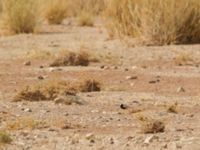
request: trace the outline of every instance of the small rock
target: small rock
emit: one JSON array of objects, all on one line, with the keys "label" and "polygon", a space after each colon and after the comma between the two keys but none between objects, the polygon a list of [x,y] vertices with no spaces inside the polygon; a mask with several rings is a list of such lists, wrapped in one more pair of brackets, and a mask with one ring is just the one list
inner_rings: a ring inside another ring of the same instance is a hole
[{"label": "small rock", "polygon": [[137,79],[137,76],[126,76],[126,80],[132,80]]},{"label": "small rock", "polygon": [[43,80],[44,78],[44,77],[40,75],[41,76],[38,76],[39,81],[40,80]]},{"label": "small rock", "polygon": [[183,92],[185,92],[185,89],[183,87],[179,87],[177,90],[178,93]]},{"label": "small rock", "polygon": [[90,140],[94,138],[94,134],[93,133],[89,133],[87,134],[86,135],[86,139]]},{"label": "small rock", "polygon": [[33,111],[29,108],[26,108],[22,111],[27,112],[31,112]]},{"label": "small rock", "polygon": [[129,107],[127,105],[123,104],[121,104],[120,107],[122,109],[127,109]]},{"label": "small rock", "polygon": [[119,68],[116,66],[111,67],[116,70],[117,69]]},{"label": "small rock", "polygon": [[137,66],[132,66],[133,71],[134,70],[137,69]]},{"label": "small rock", "polygon": [[41,69],[45,67],[42,65],[39,67]]},{"label": "small rock", "polygon": [[145,138],[147,139],[144,140],[144,144],[147,145],[148,145],[152,142],[154,141],[152,140],[158,139],[158,137],[154,135],[151,135]]},{"label": "small rock", "polygon": [[104,66],[104,68],[102,69],[107,70],[111,68],[108,66]]},{"label": "small rock", "polygon": [[157,83],[157,80],[153,80],[149,81],[149,84],[153,84]]},{"label": "small rock", "polygon": [[105,69],[103,68],[106,66],[102,65],[100,67],[101,69]]},{"label": "small rock", "polygon": [[124,69],[125,72],[130,70],[127,68]]},{"label": "small rock", "polygon": [[26,61],[28,62],[24,62],[25,67],[26,66],[30,66],[31,65],[31,61]]}]

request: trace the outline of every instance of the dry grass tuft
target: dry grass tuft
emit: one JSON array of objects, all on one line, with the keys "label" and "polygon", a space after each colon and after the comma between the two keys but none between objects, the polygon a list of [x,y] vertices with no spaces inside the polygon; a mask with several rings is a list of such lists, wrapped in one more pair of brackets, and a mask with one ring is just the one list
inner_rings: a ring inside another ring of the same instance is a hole
[{"label": "dry grass tuft", "polygon": [[54,58],[54,54],[51,52],[47,50],[32,50],[28,52],[27,52],[25,56],[25,58],[38,59],[46,59],[44,60],[49,59],[53,59]]},{"label": "dry grass tuft", "polygon": [[172,113],[178,113],[177,106],[178,108],[178,103],[174,103],[176,104],[169,105],[167,108],[167,112]]},{"label": "dry grass tuft", "polygon": [[94,25],[94,20],[92,14],[91,14],[87,12],[82,11],[84,12],[80,13],[78,17],[77,16],[78,25],[81,26],[90,26],[90,27]]},{"label": "dry grass tuft", "polygon": [[175,0],[177,1],[171,0],[163,0],[165,1],[157,0],[140,0],[142,1],[134,0],[112,0],[108,2],[108,6],[106,11],[106,15],[108,16],[109,23],[108,30],[113,34],[118,35],[124,38],[125,36],[131,37],[137,39],[143,43],[141,44],[150,44],[157,45],[187,43],[196,43],[200,42],[200,4],[198,0]]},{"label": "dry grass tuft", "polygon": [[50,65],[50,67],[66,66],[88,66],[89,64],[89,55],[85,52],[81,51],[79,52],[75,52],[77,53],[70,51],[64,51],[60,53],[59,54],[55,60]]},{"label": "dry grass tuft", "polygon": [[73,87],[71,83],[63,81],[59,81],[53,80],[51,81],[46,81],[30,86],[26,86],[28,87],[23,88],[14,96],[13,101],[20,101],[24,100],[29,101],[42,101],[53,100],[60,95],[60,94],[65,92],[68,93],[72,91],[75,91],[75,89],[73,89]]},{"label": "dry grass tuft", "polygon": [[33,130],[34,129],[38,129],[47,127],[46,123],[42,121],[35,120],[34,118],[30,117],[22,117],[18,118],[16,120],[8,121],[7,120],[6,129],[9,130],[18,130],[25,129],[29,129]]},{"label": "dry grass tuft", "polygon": [[61,24],[62,22],[67,16],[68,5],[66,0],[48,0],[44,2],[44,16],[46,20],[47,20],[49,24]]},{"label": "dry grass tuft", "polygon": [[12,142],[12,137],[11,139],[10,135],[5,132],[1,131],[0,134],[0,144],[8,144]]},{"label": "dry grass tuft", "polygon": [[139,122],[140,120],[141,127],[141,131],[146,134],[153,133],[157,133],[164,132],[165,130],[165,126],[164,122],[157,120],[156,120],[142,116],[138,117]]},{"label": "dry grass tuft", "polygon": [[182,53],[177,54],[173,59],[175,65],[181,66],[189,64],[189,63],[193,62],[193,58],[192,57],[189,53],[184,52],[180,52]]},{"label": "dry grass tuft", "polygon": [[104,0],[68,0],[69,12],[71,15],[72,16],[79,16],[82,12],[86,12],[93,16],[101,15],[104,10],[105,10],[106,4]]},{"label": "dry grass tuft", "polygon": [[80,85],[80,87],[79,87],[81,92],[94,92],[101,91],[101,86],[99,82],[93,79],[89,79],[89,81],[87,78],[85,81],[84,79]]},{"label": "dry grass tuft", "polygon": [[[84,79],[84,80],[77,82],[73,82],[57,80],[52,80],[46,81],[33,85],[23,88],[16,93],[13,99],[14,102],[26,100],[24,101],[45,101],[54,100],[57,98],[62,98],[61,100],[64,101],[62,100],[66,101],[73,100],[78,92],[88,92],[99,91],[101,90],[100,83],[94,80],[92,80]],[[58,103],[60,100],[58,99]]]},{"label": "dry grass tuft", "polygon": [[34,32],[38,22],[38,17],[36,3],[34,0],[5,0],[7,1],[3,1],[2,23],[2,27],[8,32],[11,34],[26,33],[32,33]]}]

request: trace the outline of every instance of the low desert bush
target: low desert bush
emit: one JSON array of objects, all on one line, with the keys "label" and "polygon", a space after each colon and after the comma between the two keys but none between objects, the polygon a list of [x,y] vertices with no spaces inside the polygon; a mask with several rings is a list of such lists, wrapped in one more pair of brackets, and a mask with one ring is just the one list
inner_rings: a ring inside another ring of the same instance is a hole
[{"label": "low desert bush", "polygon": [[0,144],[8,144],[12,142],[12,140],[9,134],[5,133],[7,132],[0,131]]},{"label": "low desert bush", "polygon": [[99,82],[93,79],[88,79],[90,80],[87,79],[85,80],[83,80],[82,83],[81,83],[79,88],[81,92],[95,92],[96,90],[96,92],[101,90],[101,86]]},{"label": "low desert bush", "polygon": [[90,13],[86,12],[83,11],[82,13],[77,16],[78,24],[80,26],[93,26],[94,24],[94,22],[93,17]]},{"label": "low desert bush", "polygon": [[50,65],[51,67],[66,66],[88,66],[89,64],[89,56],[86,52],[82,51],[78,52],[66,51],[61,51],[55,59]]},{"label": "low desert bush", "polygon": [[153,133],[157,133],[164,132],[165,130],[165,126],[164,122],[160,121],[161,120],[156,120],[148,117],[148,118],[143,116],[139,116],[138,119],[140,123],[141,127],[141,131],[146,134]]},{"label": "low desert bush", "polygon": [[200,4],[198,0],[175,0],[177,1],[171,0],[140,0],[142,1],[134,0],[112,0],[108,2],[108,6],[106,12],[106,16],[108,16],[108,23],[107,27],[110,32],[115,35],[118,35],[123,38],[127,36],[132,38],[139,39],[144,44],[152,44],[157,45],[187,43],[196,43],[200,42]]},{"label": "low desert bush", "polygon": [[68,5],[66,0],[48,0],[44,2],[44,16],[46,20],[47,20],[49,24],[61,24],[63,20],[67,17]]},{"label": "low desert bush", "polygon": [[82,12],[86,12],[89,13],[89,14],[94,16],[99,15],[105,10],[105,6],[106,6],[105,0],[68,0],[69,8],[69,12],[71,16],[79,16]]},{"label": "low desert bush", "polygon": [[2,1],[3,4],[2,25],[4,29],[13,34],[24,33],[31,33],[35,31],[36,26],[38,22],[37,6],[36,1],[32,0],[4,0],[6,1]]},{"label": "low desert bush", "polygon": [[15,95],[13,99],[14,102],[26,100],[24,101],[50,101],[60,97],[61,96],[74,96],[79,92],[87,92],[100,91],[101,89],[100,83],[94,80],[86,79],[82,79],[84,80],[80,80],[77,82],[72,82],[60,80],[50,80],[39,83],[29,86],[27,86],[19,90]]}]

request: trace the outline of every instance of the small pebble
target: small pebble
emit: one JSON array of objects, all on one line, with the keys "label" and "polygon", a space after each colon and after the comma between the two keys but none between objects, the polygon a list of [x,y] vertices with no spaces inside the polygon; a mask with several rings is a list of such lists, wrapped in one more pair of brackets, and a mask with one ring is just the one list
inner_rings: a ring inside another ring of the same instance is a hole
[{"label": "small pebble", "polygon": [[28,62],[24,62],[25,67],[26,66],[30,66],[31,65],[31,61],[26,61]]}]

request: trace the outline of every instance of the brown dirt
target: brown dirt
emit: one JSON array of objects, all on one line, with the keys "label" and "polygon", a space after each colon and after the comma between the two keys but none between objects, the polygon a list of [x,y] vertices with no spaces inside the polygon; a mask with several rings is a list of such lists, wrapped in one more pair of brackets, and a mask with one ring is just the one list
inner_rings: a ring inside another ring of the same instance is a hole
[{"label": "brown dirt", "polygon": [[[32,150],[89,149],[128,149],[140,150],[143,149],[157,150],[164,149],[170,149],[199,150],[200,140],[200,111],[199,107],[200,103],[200,75],[199,61],[200,55],[200,45],[177,45],[157,47],[129,47],[125,45],[117,39],[109,39],[108,35],[103,27],[100,20],[96,20],[94,27],[77,27],[72,19],[68,19],[61,25],[50,26],[45,23],[38,34],[25,34],[6,37],[1,37],[0,42],[0,122],[0,130],[9,133],[12,139],[12,143],[2,147],[8,150],[17,150],[28,149]],[[37,84],[45,81],[47,83],[53,80],[60,80],[78,82],[84,79],[91,79],[99,82],[101,86],[101,91],[93,92],[78,92],[77,96],[84,101],[83,105],[73,105],[56,104],[52,101],[36,101],[38,102],[26,101],[12,102],[13,96],[24,86]],[[45,50],[55,53],[61,49],[69,49],[77,52],[84,48],[91,54],[101,57],[100,62],[92,63],[88,66],[48,67],[53,59],[37,59],[34,57],[27,57],[27,53],[33,50]],[[146,116],[163,122],[165,128],[163,132],[147,134],[141,132],[141,124],[137,116]],[[189,54],[193,61],[185,62],[185,58],[178,57],[182,53]],[[177,102],[177,113],[172,113],[167,110],[171,106]],[[127,105],[127,109],[120,109],[121,104]],[[29,67],[23,63],[28,61],[32,62]],[[184,61],[181,66],[177,64],[177,60]],[[18,128],[8,128],[11,121],[13,126]],[[127,76],[135,76],[138,78],[130,78]],[[151,140],[145,140],[151,136]],[[24,117],[30,119],[19,119]],[[177,57],[176,62],[173,59]]]}]

